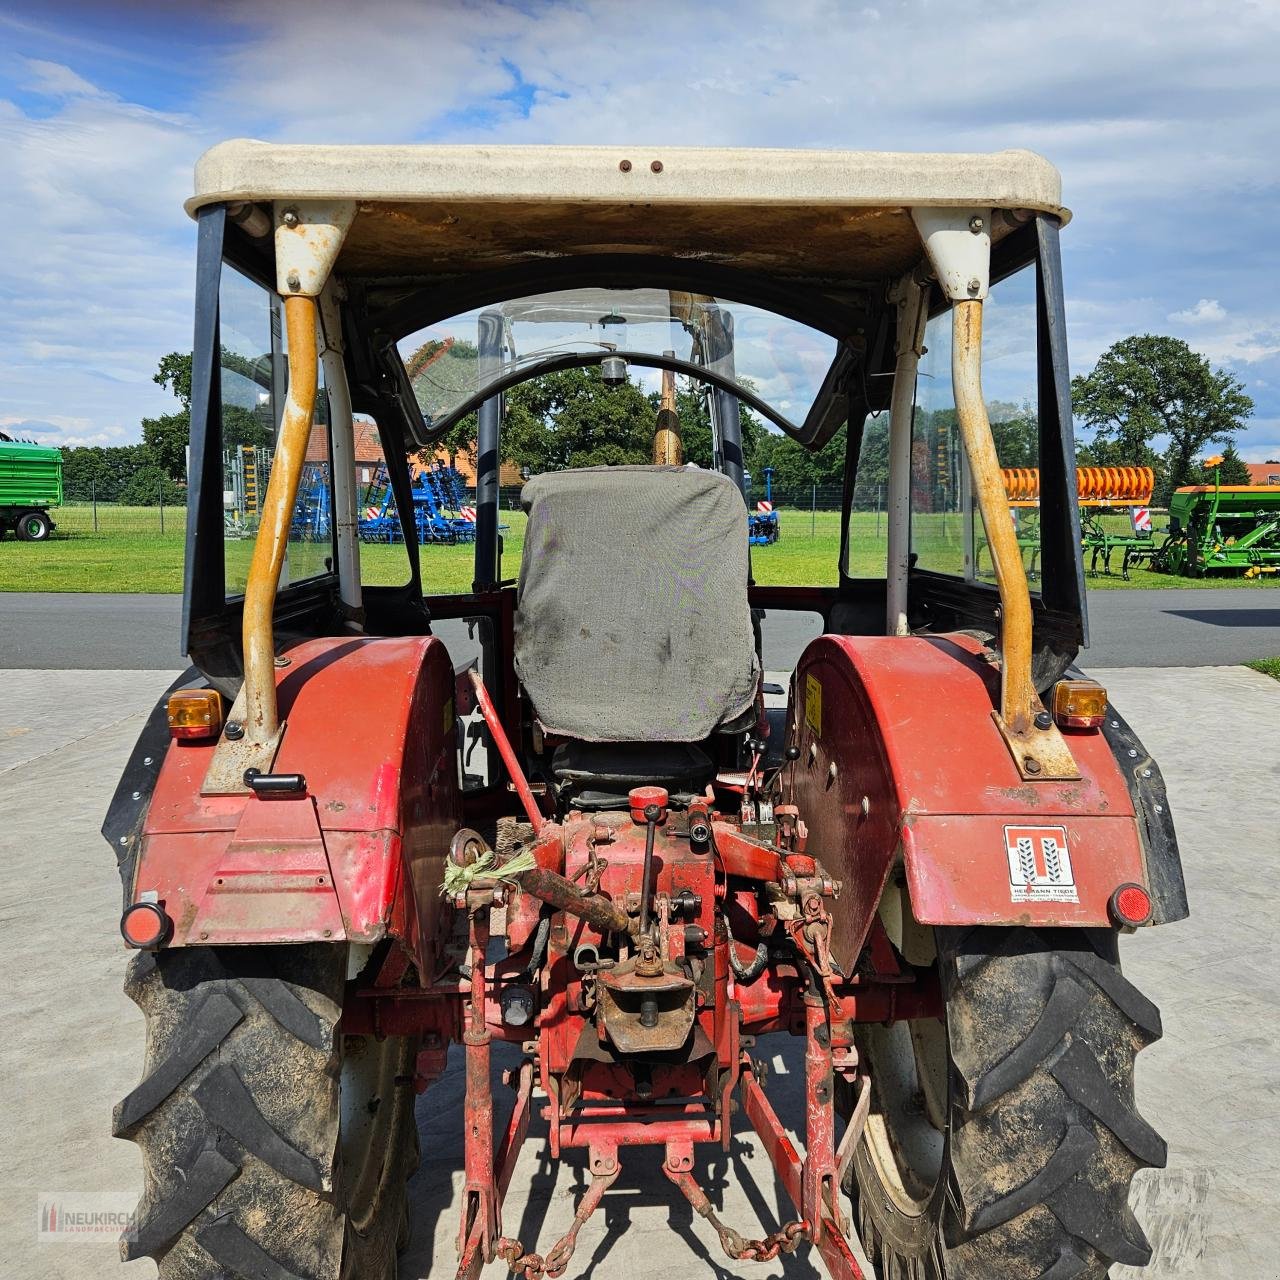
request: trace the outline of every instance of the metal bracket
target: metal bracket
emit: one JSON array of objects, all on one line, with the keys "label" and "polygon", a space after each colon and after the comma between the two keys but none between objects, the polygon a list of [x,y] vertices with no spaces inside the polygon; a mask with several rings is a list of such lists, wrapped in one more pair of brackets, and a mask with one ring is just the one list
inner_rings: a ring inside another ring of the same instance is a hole
[{"label": "metal bracket", "polygon": [[356,212],[356,202],[349,200],[277,201],[273,207],[275,229],[276,287],[281,296],[318,297],[324,289]]},{"label": "metal bracket", "polygon": [[253,768],[262,773],[270,773],[284,733],[286,722],[281,722],[274,733],[264,742],[254,742],[248,733],[236,738],[228,735],[228,727],[235,726],[243,727],[247,709],[246,685],[242,684],[230,711],[201,786],[201,795],[249,795],[251,790],[244,780],[246,770]]},{"label": "metal bracket", "polygon": [[939,282],[946,296],[952,301],[986,300],[990,285],[991,209],[945,208],[912,208],[911,213]]},{"label": "metal bracket", "polygon": [[[992,717],[1013,758],[1015,764],[1023,781],[1078,780],[1081,775],[1067,743],[1052,720],[1043,728],[1033,722],[1026,730],[1018,731],[1008,725],[998,711],[992,711]],[[1036,700],[1037,716],[1047,715]]]}]

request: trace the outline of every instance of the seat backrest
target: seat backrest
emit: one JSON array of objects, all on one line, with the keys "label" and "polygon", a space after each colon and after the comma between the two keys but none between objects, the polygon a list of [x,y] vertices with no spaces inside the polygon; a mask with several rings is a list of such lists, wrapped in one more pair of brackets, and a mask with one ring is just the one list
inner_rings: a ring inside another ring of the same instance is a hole
[{"label": "seat backrest", "polygon": [[747,514],[741,493],[727,476],[690,467],[627,466],[564,471],[536,476],[523,487],[522,503],[528,514],[517,603],[515,665],[540,722],[549,733],[594,742],[700,742],[750,709],[759,673],[748,594]]}]

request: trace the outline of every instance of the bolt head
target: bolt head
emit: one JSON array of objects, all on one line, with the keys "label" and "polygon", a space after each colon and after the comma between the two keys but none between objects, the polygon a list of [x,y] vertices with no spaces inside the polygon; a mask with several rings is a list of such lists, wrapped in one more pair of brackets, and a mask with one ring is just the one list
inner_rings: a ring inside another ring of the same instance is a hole
[{"label": "bolt head", "polygon": [[1040,711],[1035,715],[1034,722],[1037,728],[1041,730],[1049,730],[1052,726],[1053,722],[1050,713],[1046,711]]},{"label": "bolt head", "polygon": [[970,279],[967,286],[967,291],[971,297],[976,297],[981,289],[981,281],[975,277]]},{"label": "bolt head", "polygon": [[664,167],[662,162],[659,160],[655,160],[651,162],[650,168],[653,173],[658,174],[662,172]]},{"label": "bolt head", "polygon": [[974,215],[969,221],[968,225],[971,232],[976,235],[981,234],[984,229],[984,221],[980,216]]},{"label": "bolt head", "polygon": [[297,292],[300,288],[300,277],[296,271],[291,271],[286,278],[286,282],[291,291]]},{"label": "bolt head", "polygon": [[630,172],[632,168],[632,162],[628,159],[622,159],[619,164],[619,170],[624,173]]},{"label": "bolt head", "polygon": [[1041,763],[1032,757],[1028,756],[1024,758],[1024,768],[1027,773],[1033,775],[1041,773]]},{"label": "bolt head", "polygon": [[284,212],[282,219],[285,226],[292,228],[297,227],[301,219],[298,210],[292,207]]}]

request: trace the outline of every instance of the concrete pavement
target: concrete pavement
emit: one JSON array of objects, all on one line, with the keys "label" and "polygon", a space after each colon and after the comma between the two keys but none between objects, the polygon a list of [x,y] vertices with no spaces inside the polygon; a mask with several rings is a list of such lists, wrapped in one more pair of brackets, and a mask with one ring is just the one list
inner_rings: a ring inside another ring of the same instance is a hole
[{"label": "concrete pavement", "polygon": [[[1141,1054],[1136,1082],[1141,1107],[1170,1143],[1169,1168],[1139,1175],[1135,1206],[1157,1250],[1155,1265],[1125,1277],[1263,1280],[1280,1275],[1272,1238],[1279,1227],[1277,1121],[1280,1114],[1280,944],[1273,924],[1280,898],[1271,872],[1280,848],[1280,684],[1244,669],[1093,670],[1161,762],[1179,828],[1193,914],[1189,921],[1124,940],[1126,972],[1163,1007],[1165,1039]],[[121,1266],[113,1243],[37,1244],[37,1196],[42,1192],[136,1192],[141,1178],[137,1149],[109,1136],[111,1106],[138,1082],[142,1060],[142,1017],[120,991],[125,959],[116,929],[121,894],[111,852],[97,832],[117,775],[148,710],[170,679],[169,672],[0,671],[0,858],[7,872],[0,890],[0,955],[10,1012],[0,1053],[0,1106],[10,1147],[0,1178],[0,1273],[67,1280],[154,1275],[150,1262]],[[661,1177],[654,1154],[634,1153],[602,1210],[583,1229],[570,1277],[652,1271],[730,1277],[747,1271],[725,1263],[714,1236]],[[404,1277],[451,1274],[461,1173],[460,1078],[457,1061],[418,1105],[424,1164],[410,1186],[419,1226],[402,1271]],[[532,1247],[544,1246],[567,1226],[586,1182],[580,1157],[550,1163],[535,1140],[545,1132],[536,1121],[507,1202],[506,1226]],[[728,1159],[703,1159],[699,1172],[727,1221],[747,1232],[774,1229],[791,1211],[755,1144],[741,1135]],[[801,1064],[796,1043],[784,1038],[761,1047],[775,1064],[769,1092],[785,1122],[794,1124]],[[820,1275],[804,1252],[749,1271],[763,1280]],[[506,1274],[498,1263],[484,1273],[491,1280]]]}]

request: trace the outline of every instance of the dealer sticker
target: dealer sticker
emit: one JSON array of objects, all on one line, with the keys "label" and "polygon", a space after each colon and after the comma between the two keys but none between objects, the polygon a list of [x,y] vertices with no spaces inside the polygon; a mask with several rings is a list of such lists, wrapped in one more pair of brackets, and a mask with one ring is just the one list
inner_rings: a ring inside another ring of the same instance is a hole
[{"label": "dealer sticker", "polygon": [[1078,893],[1068,849],[1067,834],[1063,826],[1004,826],[1009,871],[1011,898],[1012,902],[1079,902]]}]

